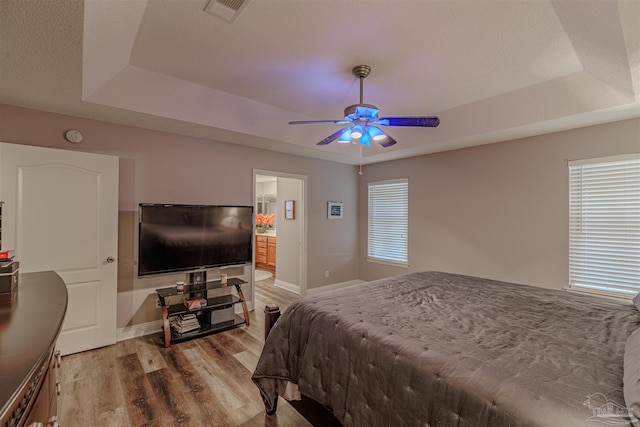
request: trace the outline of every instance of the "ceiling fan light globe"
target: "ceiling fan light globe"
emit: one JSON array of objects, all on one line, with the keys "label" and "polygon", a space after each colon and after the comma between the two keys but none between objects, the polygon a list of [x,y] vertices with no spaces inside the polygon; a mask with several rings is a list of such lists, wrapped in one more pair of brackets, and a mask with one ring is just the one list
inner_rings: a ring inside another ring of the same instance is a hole
[{"label": "ceiling fan light globe", "polygon": [[374,126],[368,126],[367,129],[367,133],[372,139],[376,141],[380,141],[386,139],[387,135],[379,128]]},{"label": "ceiling fan light globe", "polygon": [[351,129],[351,138],[353,138],[357,139],[362,137],[363,133],[362,127],[359,125],[357,125],[352,128]]},{"label": "ceiling fan light globe", "polygon": [[337,141],[339,143],[348,143],[352,142],[352,135],[351,128],[348,128],[341,134]]}]

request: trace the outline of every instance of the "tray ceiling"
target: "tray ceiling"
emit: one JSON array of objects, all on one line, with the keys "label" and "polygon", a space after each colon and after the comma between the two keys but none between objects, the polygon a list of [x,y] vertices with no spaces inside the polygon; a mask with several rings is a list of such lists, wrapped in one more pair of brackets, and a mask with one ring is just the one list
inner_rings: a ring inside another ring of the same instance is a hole
[{"label": "tray ceiling", "polygon": [[[15,105],[349,163],[369,163],[556,131],[640,116],[640,2],[631,0],[479,1],[308,0],[304,1],[248,0],[231,22],[205,12],[208,0],[154,1],[89,0],[56,2],[0,1],[0,103]],[[350,69],[357,64],[368,64],[374,69],[365,82],[365,102],[377,105],[383,116],[438,115],[442,123],[437,129],[385,128],[399,143],[389,149],[338,144],[316,148],[315,143],[341,127],[333,125],[288,126],[290,120],[341,119],[344,107],[358,102],[358,83]]]}]

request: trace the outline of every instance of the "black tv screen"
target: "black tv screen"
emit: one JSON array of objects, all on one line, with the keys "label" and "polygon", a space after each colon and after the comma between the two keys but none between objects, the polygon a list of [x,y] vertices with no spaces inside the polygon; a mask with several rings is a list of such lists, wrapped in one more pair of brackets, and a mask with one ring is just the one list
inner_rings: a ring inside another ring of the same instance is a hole
[{"label": "black tv screen", "polygon": [[138,276],[143,276],[225,266],[248,264],[252,262],[252,250],[253,206],[215,206],[195,205],[139,204],[139,215]]}]

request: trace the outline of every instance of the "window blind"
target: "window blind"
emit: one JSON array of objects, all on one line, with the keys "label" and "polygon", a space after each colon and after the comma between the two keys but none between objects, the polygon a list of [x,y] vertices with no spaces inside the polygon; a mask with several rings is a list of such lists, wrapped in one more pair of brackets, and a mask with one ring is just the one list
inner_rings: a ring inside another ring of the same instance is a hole
[{"label": "window blind", "polygon": [[408,260],[408,179],[368,183],[368,257],[373,260],[378,260],[406,264]]},{"label": "window blind", "polygon": [[569,162],[570,195],[569,270],[570,287],[604,291],[631,296],[640,291],[640,155]]}]

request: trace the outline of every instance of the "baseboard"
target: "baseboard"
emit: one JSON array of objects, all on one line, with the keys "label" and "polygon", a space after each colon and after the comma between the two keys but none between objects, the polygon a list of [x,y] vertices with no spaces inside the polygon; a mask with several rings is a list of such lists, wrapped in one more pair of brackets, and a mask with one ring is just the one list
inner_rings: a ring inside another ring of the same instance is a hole
[{"label": "baseboard", "polygon": [[316,295],[327,291],[344,288],[355,285],[360,283],[364,283],[365,281],[357,279],[333,284],[326,285],[309,289],[307,291],[307,295],[310,296]]},{"label": "baseboard", "polygon": [[278,287],[297,294],[298,295],[300,295],[300,286],[289,283],[278,279],[275,279],[274,284],[274,286]]},{"label": "baseboard", "polygon": [[162,320],[157,320],[149,322],[116,329],[116,341],[121,341],[160,332],[162,331]]}]

